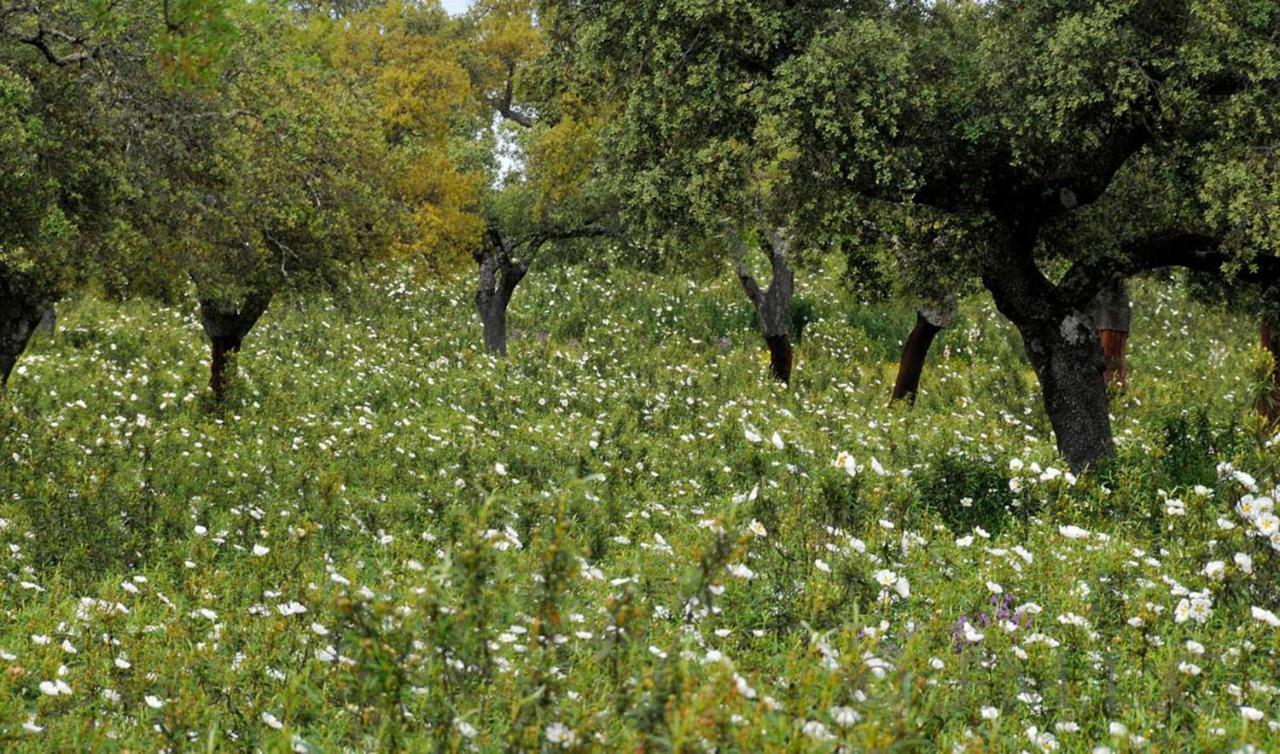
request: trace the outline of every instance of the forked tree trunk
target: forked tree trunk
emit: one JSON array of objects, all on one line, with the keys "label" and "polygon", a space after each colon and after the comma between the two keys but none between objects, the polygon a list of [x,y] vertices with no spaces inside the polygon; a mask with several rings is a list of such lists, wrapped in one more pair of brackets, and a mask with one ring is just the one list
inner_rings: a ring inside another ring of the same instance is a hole
[{"label": "forked tree trunk", "polygon": [[790,242],[783,230],[774,232],[770,241],[761,244],[770,261],[772,276],[768,289],[763,291],[745,266],[745,260],[739,259],[737,263],[737,273],[744,291],[755,309],[762,333],[770,351],[770,369],[773,376],[785,384],[789,384],[794,362],[794,355],[790,340],[789,316],[794,290],[794,273],[786,260]]},{"label": "forked tree trunk", "polygon": [[1059,292],[1036,267],[1029,245],[1019,253],[1016,248],[993,249],[982,275],[984,285],[991,293],[998,310],[1019,329],[1027,356],[1038,378],[1046,411],[1052,425],[1058,449],[1072,471],[1077,473],[1114,454],[1101,344],[1092,316],[1063,302]]},{"label": "forked tree trunk", "polygon": [[1100,339],[1090,322],[1076,311],[1063,316],[1057,328],[1034,325],[1029,327],[1019,326],[1027,353],[1041,385],[1046,411],[1053,427],[1059,451],[1073,471],[1077,473],[1114,453]]},{"label": "forked tree trunk", "polygon": [[513,243],[493,235],[482,250],[475,255],[479,270],[479,283],[475,298],[476,309],[482,323],[485,351],[493,356],[505,357],[507,353],[507,312],[510,301],[516,287],[528,272],[529,260],[519,261],[513,258]]},{"label": "forked tree trunk", "polygon": [[28,300],[7,290],[8,286],[0,284],[0,324],[0,386],[6,385],[10,375],[45,313],[48,304]]},{"label": "forked tree trunk", "polygon": [[211,299],[200,299],[201,323],[211,343],[210,362],[210,387],[216,399],[222,401],[229,380],[230,358],[240,350],[244,338],[266,310],[270,300],[270,294],[252,294],[240,302]]},{"label": "forked tree trunk", "polygon": [[958,311],[957,303],[954,298],[948,297],[938,303],[920,307],[917,311],[917,319],[916,324],[908,338],[900,358],[899,368],[890,401],[906,400],[910,403],[914,402],[928,353],[937,334],[953,323]]},{"label": "forked tree trunk", "polygon": [[1261,321],[1260,332],[1263,347],[1269,352],[1272,362],[1269,378],[1270,383],[1259,400],[1259,411],[1270,427],[1280,424],[1280,315],[1264,315]]}]

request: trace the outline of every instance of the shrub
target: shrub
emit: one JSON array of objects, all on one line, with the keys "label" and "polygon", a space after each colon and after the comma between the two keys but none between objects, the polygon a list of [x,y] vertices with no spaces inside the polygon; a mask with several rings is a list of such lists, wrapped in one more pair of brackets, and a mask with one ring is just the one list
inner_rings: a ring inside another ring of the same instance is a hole
[{"label": "shrub", "polygon": [[1216,466],[1221,458],[1230,457],[1238,442],[1238,425],[1235,420],[1224,424],[1213,424],[1206,409],[1201,409],[1168,414],[1160,419],[1159,424],[1163,438],[1163,452],[1160,462],[1160,469],[1166,477],[1166,483],[1174,487],[1188,487],[1196,485],[1212,486],[1216,480]]},{"label": "shrub", "polygon": [[1004,466],[995,464],[990,461],[958,453],[946,453],[936,457],[918,477],[917,488],[921,501],[927,509],[936,512],[953,531],[967,531],[978,525],[995,535],[1004,527],[1008,513],[1018,500],[1010,487],[1010,479],[1003,470]]}]

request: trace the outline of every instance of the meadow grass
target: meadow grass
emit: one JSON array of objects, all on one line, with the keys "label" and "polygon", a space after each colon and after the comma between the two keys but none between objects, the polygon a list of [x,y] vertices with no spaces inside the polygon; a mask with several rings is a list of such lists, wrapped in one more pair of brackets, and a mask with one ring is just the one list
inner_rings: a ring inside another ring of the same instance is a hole
[{"label": "meadow grass", "polygon": [[1280,537],[1267,537],[1280,474],[1280,442],[1260,431],[1249,411],[1261,358],[1251,322],[1196,305],[1175,281],[1146,281],[1137,289],[1129,390],[1112,404],[1118,458],[1078,479],[1064,471],[1014,330],[980,297],[963,302],[961,321],[937,340],[914,408],[886,405],[898,350],[915,314],[901,305],[864,305],[840,293],[834,276],[800,277],[809,317],[791,388],[771,382],[749,307],[734,284],[611,272],[610,281],[573,269],[532,274],[513,302],[511,359],[486,357],[466,286],[377,276],[328,301],[279,299],[247,340],[225,403],[207,397],[204,342],[193,310],[83,298],[61,308],[59,333],[32,344],[0,405],[0,599],[0,741],[6,751],[716,750],[1231,751],[1280,747]]}]

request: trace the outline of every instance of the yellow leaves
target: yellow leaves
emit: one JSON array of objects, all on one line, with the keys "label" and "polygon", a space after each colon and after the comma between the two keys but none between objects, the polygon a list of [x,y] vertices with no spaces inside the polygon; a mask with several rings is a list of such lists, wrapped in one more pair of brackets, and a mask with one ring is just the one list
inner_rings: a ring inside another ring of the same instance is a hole
[{"label": "yellow leaves", "polygon": [[539,32],[534,23],[533,4],[525,0],[481,0],[474,9],[476,24],[474,38],[468,51],[471,70],[477,91],[482,97],[496,96],[503,100],[519,89],[519,79],[524,71],[545,49]]},{"label": "yellow leaves", "polygon": [[401,254],[421,258],[434,272],[445,274],[459,269],[470,262],[471,250],[479,243],[484,226],[477,209],[483,184],[482,175],[460,173],[444,154],[435,151],[415,157],[401,176],[400,189],[403,197],[414,209],[412,216],[414,236],[396,250]]},{"label": "yellow leaves", "polygon": [[544,47],[541,37],[533,22],[533,7],[527,0],[494,0],[477,3],[479,13],[477,50],[485,57],[490,59],[505,70],[509,66],[518,67],[540,55]]},{"label": "yellow leaves", "polygon": [[[466,102],[470,94],[470,82],[467,72],[455,60],[443,55],[433,55],[434,50],[424,50],[421,56],[406,56],[405,65],[389,65],[384,67],[379,78],[377,91],[384,121],[392,131],[403,130],[412,132],[434,142],[442,141],[447,135],[451,115]],[[420,48],[428,45],[413,45]]]},{"label": "yellow leaves", "polygon": [[396,146],[400,169],[393,179],[399,200],[409,208],[412,231],[410,239],[396,245],[394,254],[418,258],[435,274],[449,273],[470,262],[470,255],[484,229],[478,206],[486,182],[482,172],[466,173],[452,156],[456,142],[483,125],[484,118],[468,58],[471,48],[458,20],[450,18],[436,3],[416,4],[389,2],[351,19],[349,26],[341,31],[334,52],[335,61],[357,77],[376,82],[373,90],[377,112],[390,141]]},{"label": "yellow leaves", "polygon": [[601,121],[593,116],[578,117],[566,116],[552,127],[545,130],[528,146],[529,170],[536,193],[535,215],[543,217],[550,207],[562,205],[574,197],[591,178],[591,170],[596,158]]},{"label": "yellow leaves", "polygon": [[438,6],[416,7],[392,2],[351,19],[348,26],[340,31],[334,45],[334,63],[359,77],[376,81],[375,95],[381,116],[388,131],[394,134],[412,133],[416,137],[439,143],[446,138],[450,120],[472,99],[471,78],[463,63],[462,48],[448,17]]}]

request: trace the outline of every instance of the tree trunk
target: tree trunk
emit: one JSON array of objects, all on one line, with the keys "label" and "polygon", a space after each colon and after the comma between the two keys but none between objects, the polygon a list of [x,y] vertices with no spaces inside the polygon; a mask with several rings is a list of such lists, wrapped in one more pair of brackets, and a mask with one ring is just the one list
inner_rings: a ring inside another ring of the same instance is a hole
[{"label": "tree trunk", "polygon": [[230,356],[238,352],[243,341],[239,338],[216,336],[210,336],[211,346],[210,369],[210,389],[220,401],[224,396],[227,383],[227,373]]},{"label": "tree trunk", "polygon": [[1271,372],[1269,376],[1270,384],[1259,400],[1259,411],[1270,427],[1280,423],[1280,315],[1264,315],[1261,321],[1260,330],[1262,345],[1270,354],[1272,361]]},{"label": "tree trunk", "polygon": [[913,404],[928,353],[937,334],[953,324],[958,314],[958,300],[950,294],[935,298],[917,309],[917,322],[904,347],[890,403],[904,399]]},{"label": "tree trunk", "polygon": [[793,363],[793,351],[788,333],[774,336],[766,336],[766,342],[770,350],[770,366],[772,375],[785,384],[789,384]]},{"label": "tree trunk", "polygon": [[1125,353],[1128,333],[1123,331],[1104,329],[1099,329],[1099,333],[1104,363],[1104,384],[1109,388],[1120,394],[1124,391],[1127,377],[1127,365]]},{"label": "tree trunk", "polygon": [[1053,428],[1059,451],[1074,473],[1114,454],[1101,346],[1098,334],[1086,317],[1077,312],[1070,312],[1061,319],[1057,327],[1015,322],[1022,335],[1027,354],[1041,385],[1045,407]]},{"label": "tree trunk", "polygon": [[10,295],[0,287],[0,293],[5,295],[6,300],[0,301],[0,386],[6,385],[8,379],[18,360],[43,317],[46,305],[25,300],[21,297]]},{"label": "tree trunk", "polygon": [[217,299],[200,299],[200,309],[202,326],[210,341],[210,388],[216,399],[220,401],[224,398],[230,375],[231,357],[240,350],[243,339],[265,312],[270,300],[270,293],[256,293],[248,296],[240,302]]},{"label": "tree trunk", "polygon": [[504,357],[508,354],[506,321],[507,317],[507,301],[503,301],[500,297],[494,297],[490,302],[481,312],[484,344],[486,352],[494,356]]},{"label": "tree trunk", "polygon": [[1041,387],[1045,408],[1053,428],[1058,449],[1072,471],[1077,473],[1114,454],[1100,339],[1092,316],[1065,301],[1057,288],[1043,275],[1035,264],[1034,245],[1035,233],[1024,228],[1012,238],[1007,246],[994,247],[984,261],[982,278],[998,309],[1020,331],[1028,359],[1032,365]]},{"label": "tree trunk", "polygon": [[910,404],[914,401],[927,355],[933,341],[942,328],[932,323],[918,312],[916,324],[908,338],[901,355],[899,367],[890,402],[906,399]]},{"label": "tree trunk", "polygon": [[770,241],[762,244],[771,264],[772,277],[768,289],[763,292],[753,276],[747,271],[744,260],[738,260],[737,271],[743,290],[755,308],[764,339],[770,350],[772,375],[785,384],[789,384],[794,360],[793,350],[790,341],[789,316],[794,290],[794,273],[786,259],[789,248],[789,241],[782,230],[774,232]]},{"label": "tree trunk", "polygon": [[493,356],[502,357],[507,356],[507,310],[515,289],[527,273],[530,260],[519,261],[513,258],[514,243],[492,233],[487,243],[475,256],[479,269],[479,283],[475,298],[476,309],[482,323],[485,351]]},{"label": "tree trunk", "polygon": [[1104,362],[1104,384],[1117,392],[1123,392],[1127,375],[1125,349],[1131,321],[1131,304],[1124,278],[1116,278],[1104,284],[1090,303],[1087,310],[1099,332]]}]

